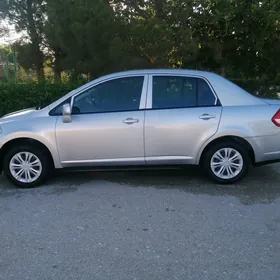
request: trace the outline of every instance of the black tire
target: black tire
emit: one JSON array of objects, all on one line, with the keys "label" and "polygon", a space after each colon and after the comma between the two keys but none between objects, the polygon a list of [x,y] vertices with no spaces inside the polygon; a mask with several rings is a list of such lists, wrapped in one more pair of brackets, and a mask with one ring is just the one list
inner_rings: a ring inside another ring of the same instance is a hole
[{"label": "black tire", "polygon": [[[48,178],[53,168],[49,157],[46,152],[38,147],[34,147],[27,145],[23,145],[21,146],[11,148],[6,154],[5,154],[3,162],[3,169],[4,173],[9,180],[10,181],[15,185],[21,188],[33,188],[38,186],[44,183]],[[42,169],[40,176],[34,181],[32,182],[22,182],[17,180],[12,174],[10,168],[10,162],[14,156],[21,152],[28,152],[33,154],[39,159],[41,163]]]},{"label": "black tire", "polygon": [[[243,179],[246,175],[248,171],[251,161],[249,155],[249,151],[240,144],[232,141],[227,141],[225,142],[217,143],[206,150],[202,160],[202,166],[206,174],[210,179],[216,183],[223,184],[232,184],[237,182]],[[240,171],[235,177],[228,179],[219,178],[212,170],[211,165],[211,160],[214,154],[218,151],[224,148],[230,148],[235,150],[238,151],[241,156],[243,160],[243,166]]]}]

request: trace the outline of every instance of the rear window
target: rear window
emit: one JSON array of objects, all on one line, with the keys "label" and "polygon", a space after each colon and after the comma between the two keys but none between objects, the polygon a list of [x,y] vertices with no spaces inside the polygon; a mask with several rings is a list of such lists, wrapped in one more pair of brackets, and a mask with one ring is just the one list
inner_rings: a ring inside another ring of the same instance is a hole
[{"label": "rear window", "polygon": [[182,108],[189,107],[214,106],[216,102],[216,98],[211,89],[205,80],[198,78],[175,76],[153,76],[153,103],[152,107],[155,109]]}]

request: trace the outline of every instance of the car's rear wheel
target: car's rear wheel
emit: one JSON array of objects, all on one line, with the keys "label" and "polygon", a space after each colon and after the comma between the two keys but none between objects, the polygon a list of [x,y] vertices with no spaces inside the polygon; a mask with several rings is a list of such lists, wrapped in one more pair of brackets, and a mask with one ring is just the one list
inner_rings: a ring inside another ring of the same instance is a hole
[{"label": "car's rear wheel", "polygon": [[248,151],[244,147],[238,143],[233,142],[229,142],[223,143],[218,143],[209,148],[206,152],[203,159],[203,167],[207,174],[211,179],[217,183],[228,184],[236,183],[242,179],[246,174],[248,170],[250,163],[250,159]]},{"label": "car's rear wheel", "polygon": [[6,176],[11,182],[19,187],[24,188],[30,188],[35,187],[43,183],[47,178],[50,172],[51,168],[49,157],[40,149],[36,147],[26,146],[12,147],[6,154],[4,158],[3,165],[3,170]]}]

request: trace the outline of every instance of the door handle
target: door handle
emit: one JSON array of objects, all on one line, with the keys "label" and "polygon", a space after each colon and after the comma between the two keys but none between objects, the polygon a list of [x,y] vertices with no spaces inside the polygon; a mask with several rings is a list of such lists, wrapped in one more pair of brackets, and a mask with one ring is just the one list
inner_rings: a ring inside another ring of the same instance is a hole
[{"label": "door handle", "polygon": [[124,120],[123,123],[128,124],[139,123],[139,119],[128,118]]},{"label": "door handle", "polygon": [[214,115],[206,114],[204,114],[199,117],[199,118],[203,120],[207,120],[212,119],[217,117]]}]

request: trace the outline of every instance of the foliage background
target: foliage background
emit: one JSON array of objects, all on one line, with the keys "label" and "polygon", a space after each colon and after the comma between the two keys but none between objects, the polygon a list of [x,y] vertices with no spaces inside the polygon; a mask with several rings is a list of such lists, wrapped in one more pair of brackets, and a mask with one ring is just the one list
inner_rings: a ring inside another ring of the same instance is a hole
[{"label": "foliage background", "polygon": [[26,108],[35,107],[42,105],[47,104],[55,100],[69,92],[77,87],[81,84],[59,83],[39,82],[29,82],[27,83],[0,83],[0,116],[10,112]]},{"label": "foliage background", "polygon": [[[12,41],[7,45],[0,47],[0,78],[3,82],[0,86],[0,114],[16,109],[40,104],[59,96],[81,83],[111,72],[133,69],[154,68],[181,68],[213,71],[229,78],[249,91],[263,95],[274,95],[279,92],[280,78],[280,0],[109,0],[0,0],[0,35],[4,37],[10,30],[5,27],[12,24],[22,36],[20,40]],[[8,70],[10,85],[6,85],[7,77],[3,74],[6,66]],[[14,65],[13,54],[16,54],[16,75]]]}]

